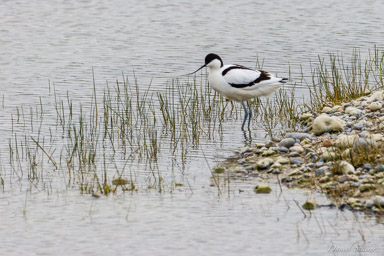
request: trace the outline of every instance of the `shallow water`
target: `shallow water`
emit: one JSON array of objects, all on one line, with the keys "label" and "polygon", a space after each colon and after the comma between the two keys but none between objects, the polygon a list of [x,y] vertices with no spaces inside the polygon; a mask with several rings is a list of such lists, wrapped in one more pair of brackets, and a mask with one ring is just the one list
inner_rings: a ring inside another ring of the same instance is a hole
[{"label": "shallow water", "polygon": [[[316,210],[311,217],[305,218],[292,199],[302,203],[308,198],[326,202],[322,196],[298,190],[284,190],[283,194],[274,193],[264,196],[256,196],[251,189],[259,180],[232,184],[230,192],[218,196],[215,188],[209,187],[211,174],[208,167],[225,158],[244,145],[244,137],[240,130],[241,120],[228,120],[223,126],[223,137],[202,141],[200,149],[189,151],[185,168],[176,165],[175,174],[166,172],[171,161],[164,153],[159,165],[166,177],[175,176],[191,184],[163,194],[141,188],[138,193],[124,193],[97,200],[87,195],[81,195],[76,186],[65,186],[65,176],[59,176],[48,182],[45,188],[34,188],[25,177],[19,181],[8,165],[8,140],[11,135],[10,119],[20,105],[27,109],[38,105],[41,97],[46,107],[54,112],[50,96],[54,87],[59,95],[65,96],[67,92],[76,103],[89,104],[93,90],[93,68],[98,93],[125,74],[133,81],[133,70],[141,87],[145,88],[151,83],[151,90],[155,92],[164,90],[166,84],[173,76],[190,72],[200,66],[206,54],[212,52],[220,54],[226,63],[236,63],[254,67],[256,58],[264,61],[263,67],[282,76],[288,76],[290,64],[293,78],[299,77],[299,65],[303,66],[304,75],[310,71],[309,62],[326,53],[340,51],[348,57],[356,46],[364,53],[375,45],[383,47],[384,33],[382,28],[384,5],[379,1],[271,1],[260,3],[249,1],[185,1],[176,3],[163,0],[151,4],[140,1],[2,1],[0,11],[0,97],[1,175],[5,181],[4,190],[1,194],[1,249],[9,255],[23,254],[27,251],[32,255],[104,254],[109,253],[137,255],[163,255],[174,253],[181,255],[203,254],[208,255],[249,255],[261,252],[265,255],[333,255],[328,250],[333,243],[337,248],[363,244],[376,250],[361,255],[383,255],[382,238],[382,224],[377,224],[376,219],[357,214],[326,209]],[[252,136],[256,140],[265,140],[262,129],[254,123]],[[138,174],[142,165],[133,167]],[[353,250],[347,255],[360,255]],[[280,191],[275,183],[272,191]]]}]

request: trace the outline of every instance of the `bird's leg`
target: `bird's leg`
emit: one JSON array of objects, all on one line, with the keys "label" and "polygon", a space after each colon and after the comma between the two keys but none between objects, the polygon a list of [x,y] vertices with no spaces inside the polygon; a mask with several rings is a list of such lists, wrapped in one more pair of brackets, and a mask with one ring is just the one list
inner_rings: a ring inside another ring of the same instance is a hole
[{"label": "bird's leg", "polygon": [[247,101],[248,111],[249,109],[248,114],[249,114],[248,119],[248,130],[250,130],[250,123],[252,115],[252,110],[250,106],[249,101]]},{"label": "bird's leg", "polygon": [[247,119],[248,115],[247,109],[244,103],[244,102],[243,100],[242,105],[244,109],[244,119],[242,124],[242,128],[240,129],[244,130],[244,126]]}]

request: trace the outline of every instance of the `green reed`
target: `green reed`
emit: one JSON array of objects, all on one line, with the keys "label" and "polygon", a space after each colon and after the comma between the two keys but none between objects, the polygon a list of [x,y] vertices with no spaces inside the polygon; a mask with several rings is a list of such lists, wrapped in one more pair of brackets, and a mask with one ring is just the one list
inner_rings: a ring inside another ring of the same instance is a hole
[{"label": "green reed", "polygon": [[320,110],[327,105],[335,105],[355,99],[366,94],[371,90],[384,86],[384,82],[383,78],[384,72],[384,51],[375,47],[373,51],[368,51],[368,56],[364,59],[362,58],[359,50],[354,50],[349,62],[345,64],[345,59],[342,54],[329,53],[328,60],[319,56],[318,62],[312,65],[312,81],[308,85],[311,98],[307,106],[311,110],[316,111]]},{"label": "green reed", "polygon": [[[19,180],[26,176],[34,185],[53,178],[48,176],[58,172],[66,181],[66,187],[77,187],[84,193],[98,192],[104,194],[116,193],[119,189],[112,183],[116,177],[129,179],[129,187],[122,187],[123,191],[134,191],[143,187],[143,175],[146,188],[153,188],[161,192],[178,184],[173,175],[169,177],[158,164],[160,159],[165,156],[172,158],[171,168],[181,168],[183,174],[190,149],[201,149],[201,140],[222,140],[224,123],[231,120],[243,118],[240,105],[226,100],[208,86],[206,74],[195,76],[185,83],[173,78],[161,91],[153,90],[151,84],[142,86],[134,75],[132,84],[124,74],[122,80],[107,84],[103,90],[98,92],[93,73],[93,89],[87,103],[77,102],[68,93],[64,96],[57,93],[54,85],[49,84],[49,93],[52,104],[45,104],[42,98],[36,108],[18,107],[12,117],[12,136],[9,140],[9,160],[12,172]],[[337,104],[363,95],[367,90],[383,86],[384,53],[376,48],[369,55],[367,60],[362,61],[359,53],[355,51],[350,62],[346,65],[343,56],[331,54],[328,61],[322,58],[312,65],[311,83],[306,83],[309,89],[310,100],[305,101],[304,96],[297,96],[297,86],[302,86],[304,78],[299,81],[291,81],[291,86],[284,87],[271,97],[250,101],[254,114],[252,122],[259,122],[270,137],[281,137],[288,130],[300,130],[299,114],[309,110],[315,111],[330,103]],[[130,166],[129,173],[125,171],[126,166]],[[54,123],[50,119],[53,113]],[[50,113],[50,118],[45,117]]]}]

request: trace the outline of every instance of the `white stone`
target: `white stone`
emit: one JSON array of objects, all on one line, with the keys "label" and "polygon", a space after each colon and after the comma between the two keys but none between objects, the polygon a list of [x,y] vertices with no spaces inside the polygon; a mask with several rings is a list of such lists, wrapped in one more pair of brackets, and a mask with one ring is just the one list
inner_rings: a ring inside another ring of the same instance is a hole
[{"label": "white stone", "polygon": [[331,112],[336,112],[340,110],[338,109],[342,106],[339,105],[337,105],[331,108]]},{"label": "white stone", "polygon": [[369,104],[368,107],[371,111],[376,111],[381,109],[382,108],[382,104],[379,102],[373,102]]},{"label": "white stone", "polygon": [[360,109],[353,107],[350,106],[346,108],[344,112],[347,114],[352,115],[357,115],[362,113],[362,109],[361,111]]},{"label": "white stone", "polygon": [[384,207],[384,197],[382,196],[377,196],[379,195],[375,196],[372,198],[373,203],[377,206]]},{"label": "white stone", "polygon": [[347,174],[351,174],[355,173],[355,169],[354,166],[346,161],[341,161],[340,164],[340,168],[343,173]]},{"label": "white stone", "polygon": [[332,116],[331,118],[328,114],[323,114],[319,116],[313,121],[312,128],[312,132],[316,135],[320,135],[326,132],[332,132],[343,131],[343,127],[344,123],[336,117]]},{"label": "white stone", "polygon": [[300,145],[295,145],[289,148],[290,153],[291,152],[296,152],[300,154],[304,152],[305,151],[303,147]]},{"label": "white stone", "polygon": [[381,101],[382,100],[384,99],[383,95],[384,91],[382,89],[381,91],[377,91],[370,96],[367,101],[369,102],[373,102],[377,100]]},{"label": "white stone", "polygon": [[352,147],[354,142],[358,137],[357,135],[347,135],[343,134],[338,136],[334,144],[336,147],[341,148],[348,148]]},{"label": "white stone", "polygon": [[378,141],[382,141],[384,137],[382,134],[371,134],[370,137],[371,138],[375,141],[377,142]]},{"label": "white stone", "polygon": [[324,113],[328,113],[333,112],[332,109],[332,108],[325,106],[322,110],[321,112]]},{"label": "white stone", "polygon": [[257,161],[256,165],[258,169],[265,169],[272,165],[274,161],[272,160],[274,159],[268,158],[263,158],[265,159],[260,159],[262,160]]},{"label": "white stone", "polygon": [[312,113],[309,112],[305,113],[304,113],[298,118],[303,121],[308,119],[312,117],[313,116]]},{"label": "white stone", "polygon": [[289,163],[289,159],[284,157],[280,157],[282,156],[278,157],[274,160],[278,163],[284,165]]}]

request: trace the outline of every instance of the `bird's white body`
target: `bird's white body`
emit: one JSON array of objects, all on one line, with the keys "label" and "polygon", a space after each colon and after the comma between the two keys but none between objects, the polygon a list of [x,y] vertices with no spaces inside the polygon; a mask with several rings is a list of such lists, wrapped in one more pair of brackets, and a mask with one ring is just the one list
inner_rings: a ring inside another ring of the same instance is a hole
[{"label": "bird's white body", "polygon": [[[208,79],[210,86],[215,90],[230,100],[238,101],[239,102],[246,101],[255,97],[270,95],[272,93],[282,86],[282,78],[278,78],[271,76],[268,72],[261,70],[252,70],[239,65],[225,65],[220,68],[220,62],[214,61],[206,66],[210,68]],[[268,79],[253,83],[256,80],[263,74],[268,76]]]},{"label": "bird's white body", "polygon": [[[233,100],[241,102],[244,109],[244,119],[242,125],[242,131],[248,118],[248,128],[249,130],[252,114],[252,110],[249,104],[248,100],[255,97],[266,96],[277,90],[280,86],[289,80],[286,78],[277,78],[272,76],[269,72],[262,70],[253,70],[240,65],[223,65],[222,59],[217,54],[211,53],[205,57],[205,64],[195,71],[189,74],[197,73],[196,72],[204,67],[208,67],[210,69],[208,79],[210,86],[219,93],[230,100]],[[246,108],[244,102],[248,103]]]}]

